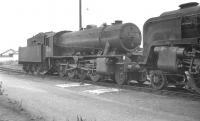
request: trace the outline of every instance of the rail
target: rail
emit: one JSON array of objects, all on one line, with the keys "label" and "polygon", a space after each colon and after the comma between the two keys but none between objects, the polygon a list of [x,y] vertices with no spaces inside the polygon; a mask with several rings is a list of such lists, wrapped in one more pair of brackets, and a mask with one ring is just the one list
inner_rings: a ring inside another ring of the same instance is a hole
[{"label": "rail", "polygon": [[[132,90],[140,92],[150,93],[153,94],[166,96],[171,97],[187,99],[189,100],[200,101],[200,94],[199,94],[192,92],[186,91],[188,90],[173,88],[169,88],[162,90],[157,90],[153,89],[148,85],[142,84],[135,84],[131,83],[128,85],[120,85],[116,84],[113,82],[107,82],[103,81],[99,82],[94,82],[87,80],[81,81],[77,79],[73,79],[75,80],[68,80],[71,81],[76,82],[87,83],[95,85],[109,87],[123,89]],[[21,70],[17,69],[10,68],[6,67],[1,67],[0,65],[0,72],[3,71],[15,73],[26,74],[26,73]],[[48,75],[45,75],[45,77],[58,78],[63,79],[65,79],[57,76]],[[32,75],[30,76],[35,76],[39,77],[36,75]],[[44,76],[41,77],[44,78]]]}]

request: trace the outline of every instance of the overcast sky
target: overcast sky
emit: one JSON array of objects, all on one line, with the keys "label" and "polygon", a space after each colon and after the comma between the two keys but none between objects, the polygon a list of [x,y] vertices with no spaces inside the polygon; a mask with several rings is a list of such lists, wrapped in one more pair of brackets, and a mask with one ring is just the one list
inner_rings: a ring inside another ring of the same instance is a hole
[{"label": "overcast sky", "polygon": [[[26,46],[26,39],[31,37],[36,34],[40,32],[54,31],[56,32],[64,30],[70,30],[74,31],[78,30],[79,25],[78,12],[78,4],[79,0],[0,0],[0,31],[1,35],[0,39],[0,53],[6,50],[11,48],[17,50],[19,46]],[[163,12],[178,9],[178,5],[183,3],[192,2],[189,0],[82,0],[83,22],[83,27],[89,24],[93,24],[100,25],[105,22],[108,24],[112,23],[115,20],[123,20],[123,22],[131,22],[136,24],[141,30],[143,25],[146,20],[152,17],[159,16]],[[196,2],[200,2],[199,0],[196,0]]]}]

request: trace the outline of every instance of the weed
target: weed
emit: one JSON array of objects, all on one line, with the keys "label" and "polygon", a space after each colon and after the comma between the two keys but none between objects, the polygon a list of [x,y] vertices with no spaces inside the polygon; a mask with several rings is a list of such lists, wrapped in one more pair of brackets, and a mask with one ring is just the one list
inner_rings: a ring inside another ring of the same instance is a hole
[{"label": "weed", "polygon": [[[82,117],[82,116],[77,115],[77,117],[76,121],[89,121],[83,118]],[[68,119],[66,119],[66,121],[71,121]],[[96,121],[95,119],[94,121]],[[54,120],[53,119],[53,121],[54,121]]]},{"label": "weed", "polygon": [[21,100],[17,102],[17,106],[20,111],[23,111],[24,110],[22,106],[22,100]]},{"label": "weed", "polygon": [[24,110],[22,106],[22,100],[19,101],[13,100],[9,98],[8,97],[8,102],[15,105],[19,111],[23,111]]},{"label": "weed", "polygon": [[[42,116],[38,116],[32,115],[30,116],[31,118],[30,117],[31,121],[46,121],[46,119]],[[53,121],[54,121],[54,120],[53,119]]]},{"label": "weed", "polygon": [[3,95],[4,94],[3,83],[4,82],[0,81],[0,95]]},{"label": "weed", "polygon": [[77,115],[77,121],[86,121],[86,119],[84,119],[80,116]]}]

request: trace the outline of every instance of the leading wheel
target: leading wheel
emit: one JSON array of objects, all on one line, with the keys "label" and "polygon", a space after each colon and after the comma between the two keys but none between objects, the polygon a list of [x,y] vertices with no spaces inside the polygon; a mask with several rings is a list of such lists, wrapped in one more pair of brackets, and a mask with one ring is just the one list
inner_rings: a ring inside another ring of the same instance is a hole
[{"label": "leading wheel", "polygon": [[125,72],[118,70],[115,72],[115,80],[118,85],[123,85],[127,84],[127,74]]},{"label": "leading wheel", "polygon": [[140,72],[139,76],[140,74],[139,80],[136,81],[140,84],[142,84],[147,81],[148,81],[147,74],[148,76],[148,74],[147,70],[143,70],[142,72]]},{"label": "leading wheel", "polygon": [[167,82],[166,77],[167,76],[163,75],[162,71],[156,70],[152,71],[150,73],[150,78],[151,86],[155,89],[160,90],[166,87],[167,86]]}]

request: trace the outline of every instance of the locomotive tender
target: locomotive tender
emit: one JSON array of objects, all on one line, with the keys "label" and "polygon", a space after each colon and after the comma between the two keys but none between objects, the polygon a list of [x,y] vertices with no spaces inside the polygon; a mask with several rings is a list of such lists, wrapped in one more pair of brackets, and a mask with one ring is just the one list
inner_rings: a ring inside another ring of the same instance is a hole
[{"label": "locomotive tender", "polygon": [[87,28],[83,30],[74,32],[68,31],[40,33],[33,37],[27,40],[27,47],[19,47],[19,63],[23,64],[23,68],[26,72],[37,73],[57,73],[61,76],[65,76],[69,78],[75,78],[84,79],[89,78],[93,81],[98,81],[102,79],[110,79],[114,80],[120,85],[125,84],[131,80],[135,80],[141,83],[148,81],[147,75],[149,75],[150,82],[153,88],[158,89],[162,89],[169,85],[173,85],[179,87],[186,87],[200,93],[200,15],[200,7],[195,1],[190,3],[182,4],[178,10],[163,13],[159,16],[146,21],[143,28],[143,54],[140,52],[139,47],[141,43],[141,32],[135,24],[129,23],[124,24],[120,21],[116,21],[111,25],[105,25],[101,27],[91,26],[87,26]]}]

